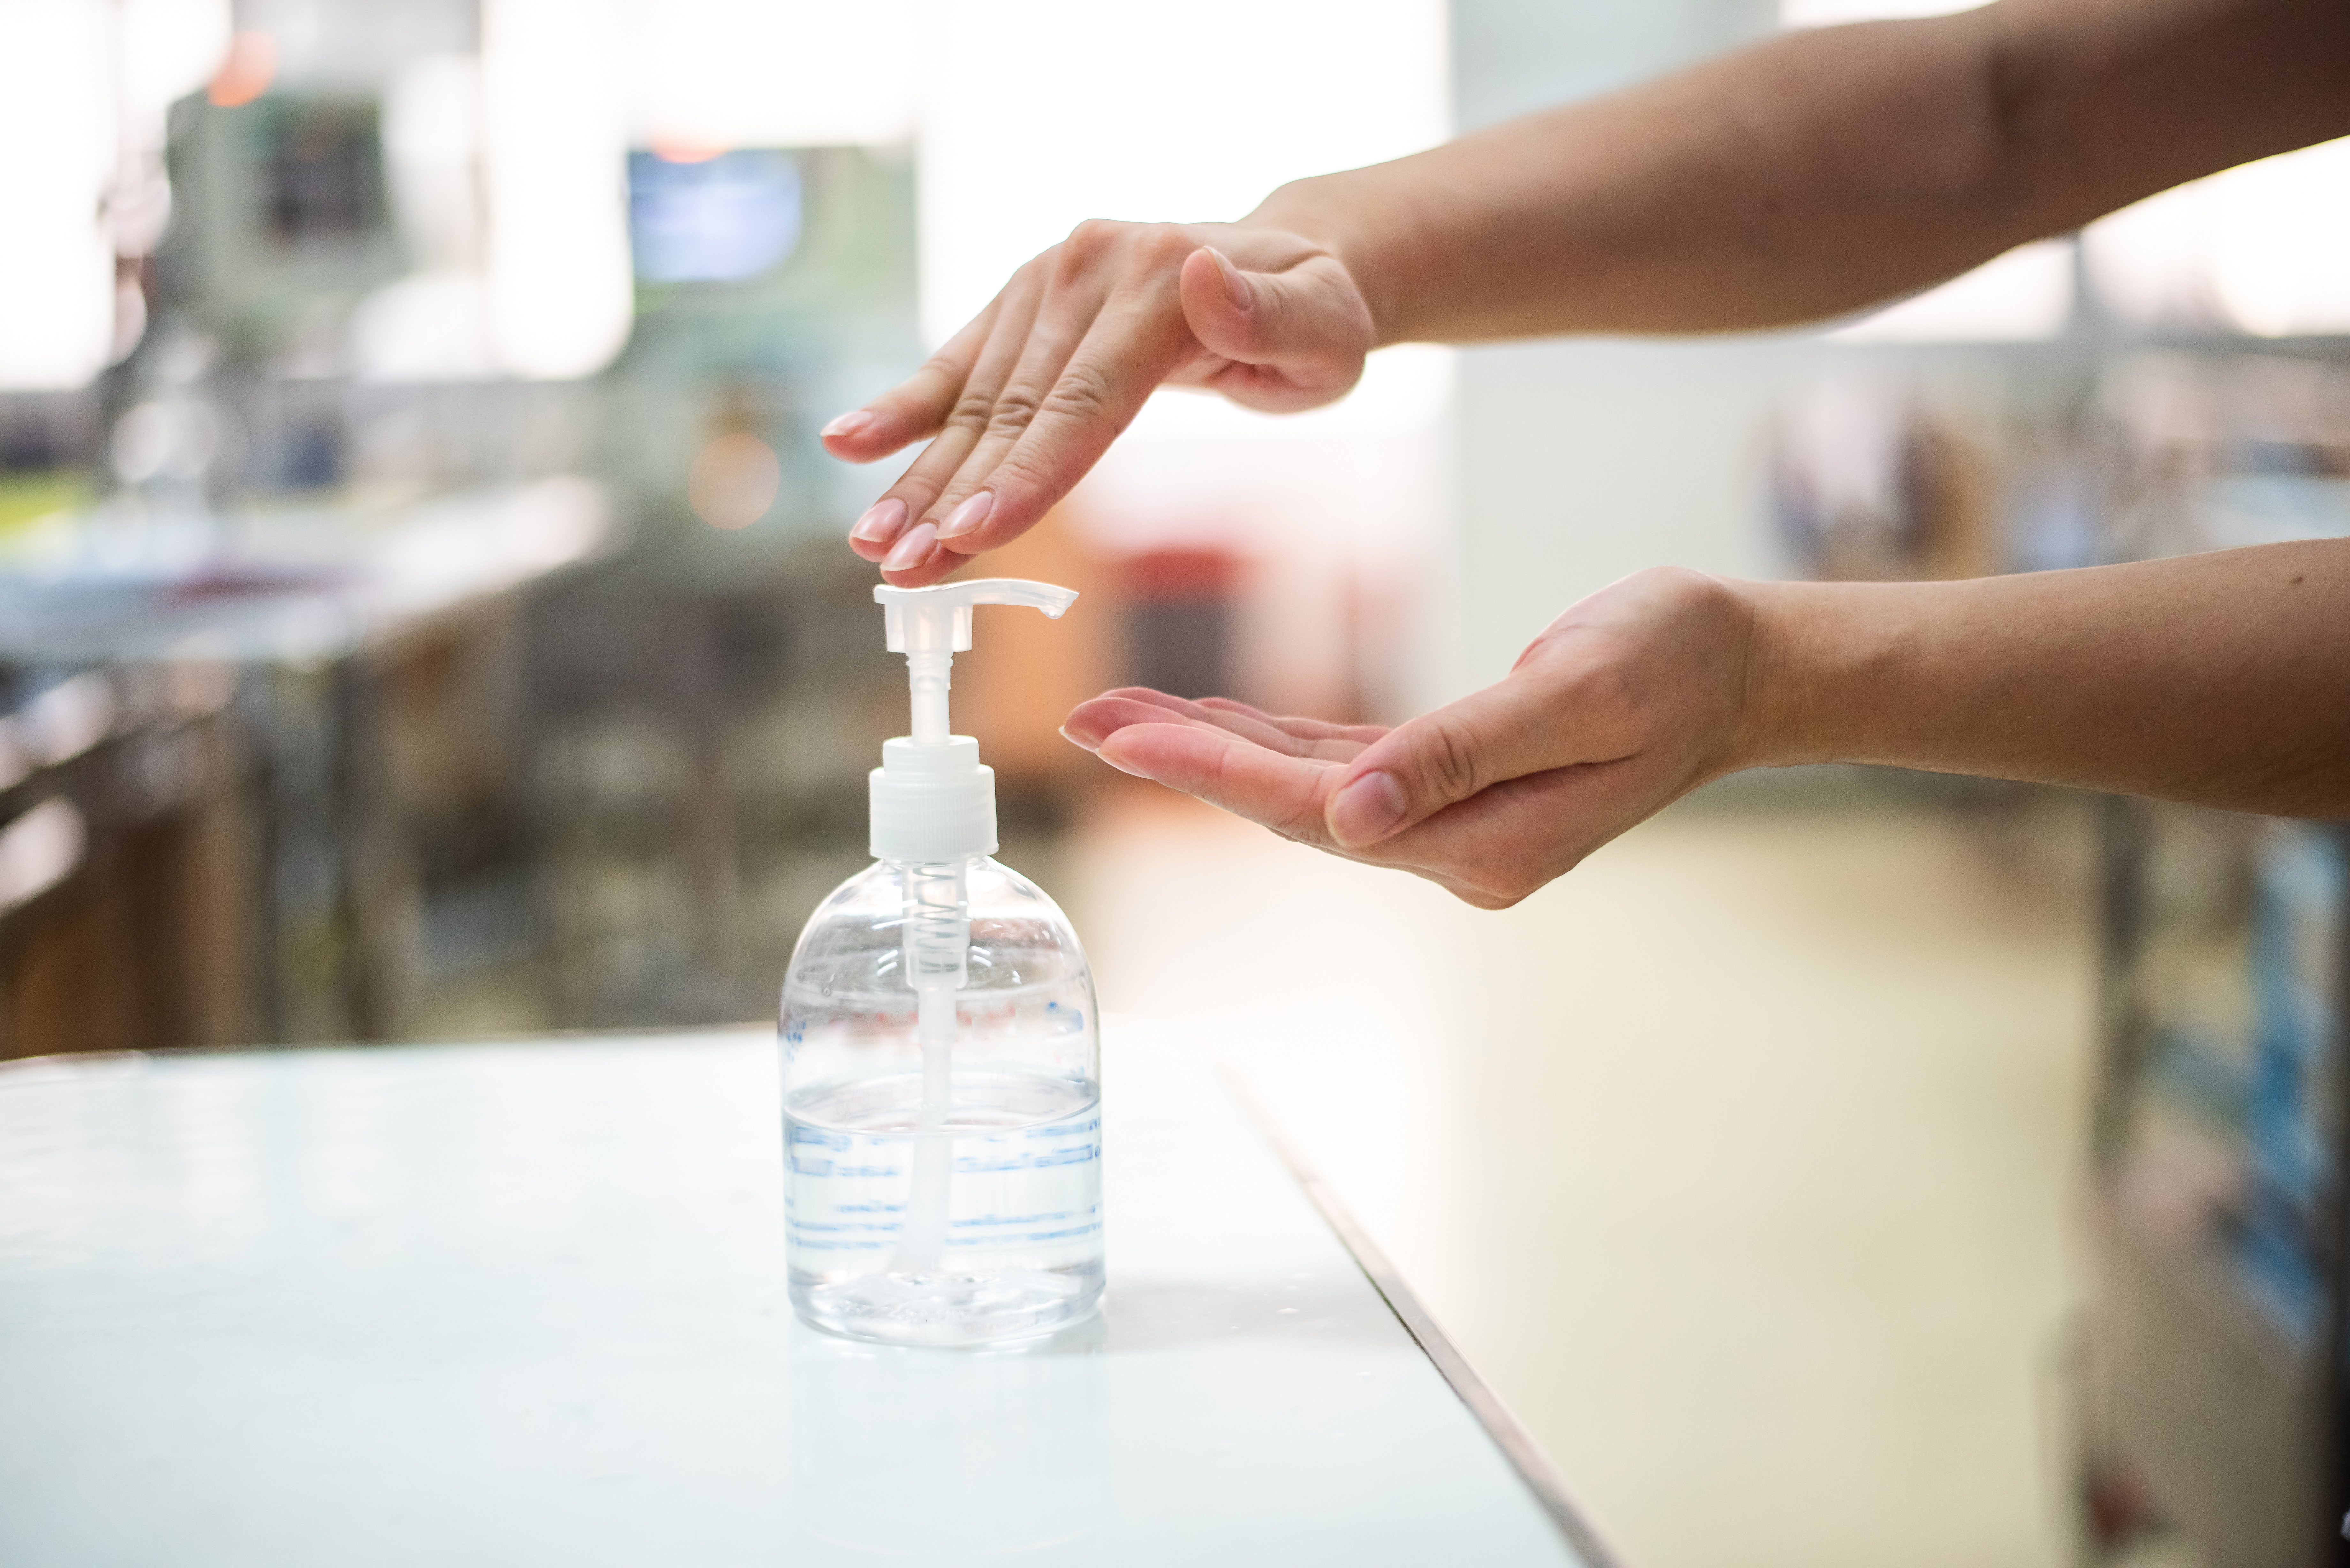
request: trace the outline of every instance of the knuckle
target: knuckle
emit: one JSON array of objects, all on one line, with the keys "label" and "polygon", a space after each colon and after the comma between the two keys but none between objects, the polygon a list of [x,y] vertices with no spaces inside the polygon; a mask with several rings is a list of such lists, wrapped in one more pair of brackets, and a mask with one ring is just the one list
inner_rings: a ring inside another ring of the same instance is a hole
[{"label": "knuckle", "polygon": [[1578,711],[1597,715],[1614,716],[1638,708],[1645,695],[1639,671],[1617,659],[1605,659],[1576,670],[1563,691]]},{"label": "knuckle", "polygon": [[966,390],[957,400],[945,422],[950,427],[974,433],[986,430],[997,403],[996,399],[983,392]]},{"label": "knuckle", "polygon": [[1029,388],[1007,388],[997,397],[984,421],[985,431],[991,436],[1015,438],[1033,423],[1039,410],[1040,401]]},{"label": "knuckle", "polygon": [[1282,838],[1319,849],[1331,850],[1336,846],[1327,830],[1324,804],[1317,798],[1307,796],[1287,802],[1274,830]]},{"label": "knuckle", "polygon": [[1142,261],[1152,270],[1170,265],[1179,265],[1197,245],[1180,225],[1158,223],[1141,226],[1136,236],[1136,248]]},{"label": "knuckle", "polygon": [[941,384],[942,389],[961,385],[967,371],[942,350],[929,357],[913,377],[909,379],[910,383],[935,382]]},{"label": "knuckle", "polygon": [[1466,725],[1457,717],[1440,711],[1429,716],[1413,749],[1414,759],[1426,782],[1445,802],[1464,800],[1482,787],[1478,760],[1480,748]]},{"label": "knuckle", "polygon": [[1121,230],[1128,226],[1114,220],[1088,219],[1078,223],[1071,232],[1067,239],[1058,248],[1062,269],[1066,271],[1072,262],[1081,265],[1099,259],[1104,253],[1115,246]]},{"label": "knuckle", "polygon": [[1084,361],[1074,361],[1066,368],[1039,410],[1051,412],[1054,416],[1091,422],[1114,417],[1116,402],[1113,388],[1098,366]]},{"label": "knuckle", "polygon": [[[1033,439],[1024,440],[996,463],[984,482],[999,497],[998,515],[1040,516],[1065,498],[1075,481],[1069,456]],[[1008,513],[1003,510],[1006,498],[1011,502]]]},{"label": "knuckle", "polygon": [[1077,286],[1101,265],[1107,245],[1081,243],[1074,237],[1057,247],[1049,255],[1049,266],[1042,275],[1047,298],[1055,291],[1066,291]]}]

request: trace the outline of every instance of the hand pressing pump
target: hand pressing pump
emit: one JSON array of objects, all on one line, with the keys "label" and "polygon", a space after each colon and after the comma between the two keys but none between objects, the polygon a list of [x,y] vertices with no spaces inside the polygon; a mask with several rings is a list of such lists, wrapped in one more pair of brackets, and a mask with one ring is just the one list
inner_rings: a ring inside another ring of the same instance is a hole
[{"label": "hand pressing pump", "polygon": [[976,741],[947,729],[951,656],[971,648],[974,605],[1029,605],[1057,619],[1077,595],[1044,583],[993,578],[912,589],[878,587],[889,650],[908,657],[913,732],[887,742],[869,786],[871,867],[844,883],[817,908],[799,939],[783,990],[781,1020],[787,1169],[786,1218],[790,1290],[796,1312],[815,1326],[854,1337],[903,1344],[976,1345],[1044,1334],[1093,1312],[1103,1291],[1097,1016],[1090,971],[1067,919],[1042,890],[991,857],[997,846],[993,771],[980,763]]}]

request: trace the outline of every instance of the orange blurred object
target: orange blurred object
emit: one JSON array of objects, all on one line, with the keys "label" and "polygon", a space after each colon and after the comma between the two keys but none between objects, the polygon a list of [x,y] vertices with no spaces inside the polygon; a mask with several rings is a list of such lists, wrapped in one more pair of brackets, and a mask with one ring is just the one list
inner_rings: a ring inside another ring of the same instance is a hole
[{"label": "orange blurred object", "polygon": [[774,502],[780,484],[780,463],[768,444],[748,432],[738,431],[719,436],[702,448],[693,461],[688,475],[688,498],[696,514],[712,526],[726,529],[741,529],[758,520]]},{"label": "orange blurred object", "polygon": [[1231,551],[1211,547],[1171,547],[1139,552],[1125,561],[1126,586],[1132,597],[1142,601],[1189,602],[1229,599],[1239,587],[1243,563]]},{"label": "orange blurred object", "polygon": [[209,101],[218,107],[235,107],[250,103],[264,94],[274,78],[278,62],[278,48],[273,37],[265,32],[242,31],[234,35],[227,53],[208,88]]},{"label": "orange blurred object", "polygon": [[690,164],[708,161],[725,153],[729,149],[723,144],[668,140],[657,140],[650,149],[658,159],[672,164]]}]

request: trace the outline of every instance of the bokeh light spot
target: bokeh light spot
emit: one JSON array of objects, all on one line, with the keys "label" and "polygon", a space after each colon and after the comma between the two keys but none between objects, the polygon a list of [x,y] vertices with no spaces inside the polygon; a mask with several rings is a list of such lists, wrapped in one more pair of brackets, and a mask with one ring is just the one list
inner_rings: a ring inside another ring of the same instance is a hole
[{"label": "bokeh light spot", "polygon": [[688,498],[696,514],[714,528],[741,529],[757,521],[773,504],[780,484],[780,463],[767,443],[744,431],[719,436],[704,446],[692,461],[688,478]]}]

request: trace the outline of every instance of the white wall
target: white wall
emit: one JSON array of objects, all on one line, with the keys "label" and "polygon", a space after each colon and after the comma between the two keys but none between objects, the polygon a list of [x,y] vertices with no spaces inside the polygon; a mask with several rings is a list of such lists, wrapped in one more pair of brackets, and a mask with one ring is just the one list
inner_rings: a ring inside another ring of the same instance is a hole
[{"label": "white wall", "polygon": [[[1455,404],[1459,520],[1454,541],[1459,604],[1450,666],[1431,672],[1431,684],[1462,691],[1500,678],[1524,643],[1566,605],[1634,570],[1664,563],[1745,575],[1771,569],[1763,522],[1761,427],[1805,337],[1761,338],[1561,340],[1473,348],[1461,353]],[[1769,0],[1454,0],[1454,100],[1464,129],[1633,83],[1768,33],[1777,22]]]},{"label": "white wall", "polygon": [[1501,678],[1525,642],[1573,601],[1644,566],[1669,564],[1748,576],[1769,573],[1774,566],[1764,529],[1762,431],[1792,357],[1778,341],[1648,343],[1617,339],[1482,348],[1463,356],[1458,441],[1461,524],[1457,541],[1463,602],[1461,680],[1471,688]]}]

